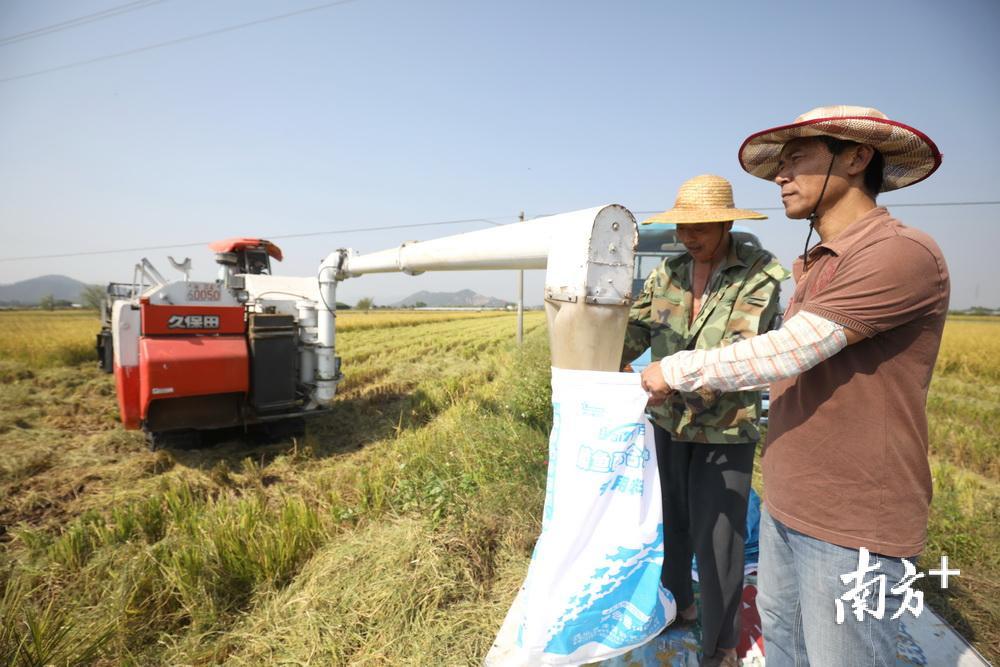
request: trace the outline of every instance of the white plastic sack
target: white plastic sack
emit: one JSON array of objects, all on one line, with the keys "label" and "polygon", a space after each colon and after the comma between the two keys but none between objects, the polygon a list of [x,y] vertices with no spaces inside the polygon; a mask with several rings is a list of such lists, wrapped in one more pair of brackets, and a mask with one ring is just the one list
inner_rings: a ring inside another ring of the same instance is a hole
[{"label": "white plastic sack", "polygon": [[663,557],[662,509],[652,429],[644,413],[647,398],[637,374],[551,369],[554,417],[549,450],[548,477],[541,535],[537,541],[526,579],[486,659],[487,667],[506,667],[534,665],[574,665],[614,657],[642,644],[657,635],[676,615],[675,599],[659,584]]}]

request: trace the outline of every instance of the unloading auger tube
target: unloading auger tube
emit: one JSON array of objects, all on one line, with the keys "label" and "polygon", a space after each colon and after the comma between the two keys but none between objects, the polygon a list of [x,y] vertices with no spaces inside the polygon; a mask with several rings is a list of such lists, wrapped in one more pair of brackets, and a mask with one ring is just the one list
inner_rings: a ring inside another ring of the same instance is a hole
[{"label": "unloading auger tube", "polygon": [[220,272],[214,282],[191,281],[187,262],[171,262],[184,276],[170,281],[145,259],[137,266],[132,283],[109,285],[106,321],[97,342],[105,369],[114,373],[120,414],[124,428],[146,430],[153,448],[174,442],[197,444],[205,430],[258,426],[272,434],[300,426],[301,418],[331,408],[341,375],[335,349],[336,286],[340,280],[367,273],[397,271],[413,274],[431,270],[547,269],[545,293],[553,366],[570,369],[617,370],[632,288],[637,230],[633,215],[621,206],[611,205],[424,242],[411,242],[390,250],[360,256],[349,250],[335,251],[322,262],[318,275],[299,277],[271,275],[271,260],[281,261],[282,250],[266,239],[241,237],[212,242]]},{"label": "unloading auger tube", "polygon": [[407,242],[397,248],[361,255],[349,249],[339,249],[326,258],[319,269],[318,339],[316,345],[316,399],[322,406],[332,403],[339,378],[339,366],[335,353],[335,318],[336,288],[339,281],[369,273],[400,272],[415,275],[428,271],[546,269],[544,294],[553,366],[566,369],[618,371],[629,306],[638,232],[633,214],[621,205],[608,205],[422,242]]}]

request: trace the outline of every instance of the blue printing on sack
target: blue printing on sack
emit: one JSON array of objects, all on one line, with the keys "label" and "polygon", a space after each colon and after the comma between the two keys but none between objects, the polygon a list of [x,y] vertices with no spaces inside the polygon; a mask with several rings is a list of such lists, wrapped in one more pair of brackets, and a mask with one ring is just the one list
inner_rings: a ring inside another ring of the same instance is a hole
[{"label": "blue printing on sack", "polygon": [[601,473],[609,473],[623,467],[639,470],[645,467],[651,456],[649,450],[643,446],[634,444],[620,450],[610,450],[593,447],[583,443],[578,449],[576,467],[585,471]]},{"label": "blue printing on sack", "polygon": [[[614,649],[623,648],[644,641],[652,631],[666,625],[666,613],[662,598],[672,599],[670,593],[660,586],[663,552],[663,528],[660,524],[654,540],[638,549],[619,548],[614,552],[605,556],[603,565],[595,569],[591,577],[578,594],[569,600],[569,604],[553,627],[558,629],[547,644],[546,653],[568,655],[587,643],[597,642]],[[637,445],[636,440],[645,436],[645,424],[632,422],[611,429],[601,428],[598,440],[619,445],[612,450],[581,445],[577,453],[577,468],[606,474],[616,469],[636,473],[646,466],[652,455],[644,445]],[[561,405],[553,401],[553,427],[550,437],[548,473],[542,531],[546,530],[554,512],[556,467],[561,421]],[[589,416],[599,416],[605,410],[584,403],[583,412]],[[523,621],[518,627],[516,643],[523,647]],[[540,540],[535,547],[532,560],[539,556]]]},{"label": "blue printing on sack", "polygon": [[660,524],[655,540],[637,549],[618,548],[616,552],[605,556],[606,564],[596,569],[590,579],[576,596],[569,599],[569,605],[553,626],[555,633],[544,650],[552,654],[569,655],[587,643],[596,642],[613,649],[625,648],[646,640],[652,632],[666,624],[666,612],[661,596],[670,597],[660,584],[663,554],[663,528]]},{"label": "blue printing on sack", "polygon": [[611,428],[602,427],[599,431],[599,439],[624,443],[629,442],[633,442],[638,438],[644,436],[646,431],[645,424],[640,422],[631,422]]},{"label": "blue printing on sack", "polygon": [[597,446],[597,443],[581,444],[577,453],[576,467],[582,470],[600,473],[610,473],[621,467],[640,469],[645,467],[651,456],[649,451],[639,441],[645,437],[646,427],[644,423],[632,422],[610,428],[600,428],[598,440],[625,446],[621,448],[609,449]]}]

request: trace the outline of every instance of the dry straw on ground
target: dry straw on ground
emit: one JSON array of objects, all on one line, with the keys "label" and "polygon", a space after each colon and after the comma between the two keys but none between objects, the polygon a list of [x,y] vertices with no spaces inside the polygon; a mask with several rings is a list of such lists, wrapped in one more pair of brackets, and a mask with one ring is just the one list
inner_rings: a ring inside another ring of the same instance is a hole
[{"label": "dry straw on ground", "polygon": [[[513,345],[514,317],[500,313],[475,314],[353,313],[338,321],[345,375],[336,411],[310,422],[307,437],[274,443],[227,441],[205,450],[148,452],[140,434],[119,429],[111,380],[87,360],[98,321],[83,313],[0,314],[0,463],[0,615],[0,663],[17,665],[218,664],[468,665],[481,661],[523,577],[539,527],[549,422],[548,353],[543,315],[528,313],[525,350]],[[928,600],[995,662],[1000,658],[1000,486],[996,482],[1000,452],[1000,322],[981,320],[949,322],[929,406],[935,491],[925,572],[944,552],[963,572],[947,592],[924,585]]]}]

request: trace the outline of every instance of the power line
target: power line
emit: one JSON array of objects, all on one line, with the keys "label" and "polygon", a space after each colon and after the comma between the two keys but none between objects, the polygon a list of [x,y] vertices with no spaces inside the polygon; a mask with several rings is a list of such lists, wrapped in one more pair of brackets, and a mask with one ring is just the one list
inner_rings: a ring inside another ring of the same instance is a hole
[{"label": "power line", "polygon": [[[953,206],[971,206],[994,205],[1000,205],[1000,201],[978,201],[974,202],[935,202],[913,203],[907,203],[885,204],[886,207],[900,208],[901,207],[930,207]],[[784,207],[780,207],[782,211]]]},{"label": "power line", "polygon": [[124,57],[156,49],[163,48],[235,31],[254,26],[272,22],[336,6],[357,2],[359,0],[336,0],[298,10],[191,35],[107,55],[57,66],[45,69],[4,78],[0,78],[0,83],[35,77],[54,72],[77,68],[96,63]]},{"label": "power line", "polygon": [[167,0],[136,0],[132,2],[115,6],[104,10],[20,33],[0,38],[0,46],[33,39],[88,24],[93,22],[111,18],[162,3]]},{"label": "power line", "polygon": [[[262,237],[272,240],[301,238],[339,234],[346,234],[459,224],[481,222],[496,226],[504,225],[489,218],[518,217],[507,215],[499,215],[488,218],[482,217],[399,225],[392,225],[361,229],[357,228],[279,235],[266,235]],[[0,262],[8,262],[99,255],[190,247],[199,247],[208,245],[209,241],[101,250],[84,251],[43,255],[7,257],[0,258]],[[995,201],[949,202],[930,202],[886,204],[890,208],[911,207],[946,207],[1000,205],[1000,200]],[[784,210],[783,207],[751,207],[755,210]],[[657,211],[631,211],[636,215],[649,215],[661,212]]]},{"label": "power line", "polygon": [[[262,237],[270,240],[300,238],[338,234],[345,234],[392,230],[478,222],[482,222],[497,226],[504,225],[488,218],[470,218],[457,220],[439,221],[402,225],[394,225],[360,229],[358,228],[280,235],[266,235]],[[98,255],[192,247],[208,246],[209,241],[185,243],[102,250],[85,251],[43,255],[11,257],[0,258],[0,262],[7,262]]]},{"label": "power line", "polygon": [[[1000,205],[1000,200],[995,201],[946,202],[935,202],[878,204],[887,208],[920,207],[951,207]],[[769,207],[749,207],[750,210],[767,211],[781,211],[785,210],[783,206],[771,206]],[[662,212],[662,210],[654,210],[650,211],[631,211],[637,215],[650,215]]]}]

